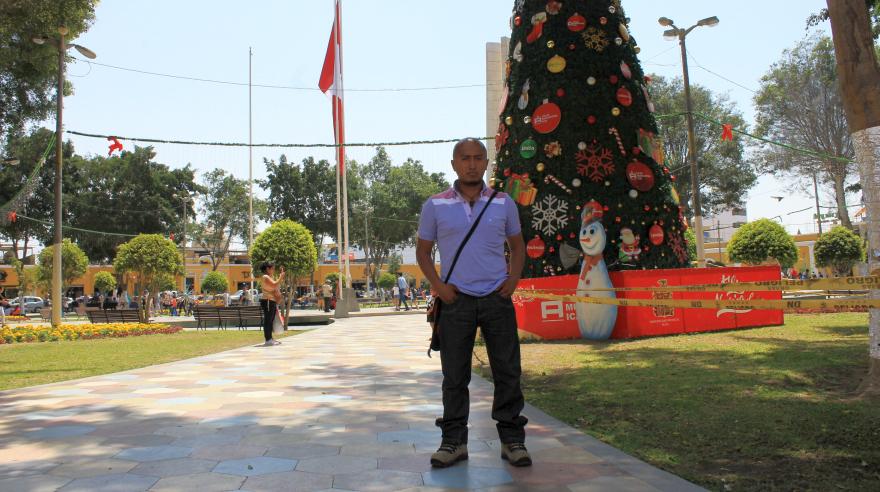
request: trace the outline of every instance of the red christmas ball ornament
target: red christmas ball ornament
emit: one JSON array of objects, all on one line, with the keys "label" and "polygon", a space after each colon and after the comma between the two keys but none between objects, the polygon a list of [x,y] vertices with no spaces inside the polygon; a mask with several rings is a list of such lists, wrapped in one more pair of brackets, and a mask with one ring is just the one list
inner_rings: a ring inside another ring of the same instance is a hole
[{"label": "red christmas ball ornament", "polygon": [[650,247],[646,245],[645,247],[644,245],[643,251],[647,253],[650,249]]},{"label": "red christmas ball ornament", "polygon": [[572,233],[570,233],[569,238],[572,239],[576,238],[576,234]]},{"label": "red christmas ball ornament", "polygon": [[509,168],[505,168],[503,172],[503,175],[506,177],[510,176],[511,172],[511,171]]},{"label": "red christmas ball ornament", "polygon": [[630,184],[637,190],[641,192],[646,192],[652,189],[655,183],[655,177],[650,167],[643,163],[634,160],[626,166],[626,177]]},{"label": "red christmas ball ornament", "polygon": [[570,31],[574,32],[578,32],[583,31],[586,27],[587,22],[586,18],[578,13],[576,13],[567,19],[567,27]]},{"label": "red christmas ball ornament", "polygon": [[634,147],[630,150],[633,154],[633,155],[637,156],[641,154],[641,149],[638,147]]},{"label": "red christmas ball ornament", "polygon": [[591,125],[596,124],[597,120],[595,116],[594,115],[590,115],[589,117],[588,115],[587,122]]},{"label": "red christmas ball ornament", "polygon": [[622,87],[618,89],[616,96],[617,100],[622,106],[627,107],[631,106],[633,101],[633,97],[631,92],[625,87]]},{"label": "red christmas ball ornament", "polygon": [[522,20],[520,16],[516,16],[514,19],[514,24],[515,26],[519,26],[522,24]]},{"label": "red christmas ball ornament", "polygon": [[665,238],[665,234],[662,227],[658,225],[653,225],[649,230],[649,238],[650,242],[656,246],[658,246],[663,243]]},{"label": "red christmas ball ornament", "polygon": [[619,217],[615,217],[615,223],[620,223],[621,221],[621,217],[617,216]]},{"label": "red christmas ball ornament", "polygon": [[573,42],[572,44],[569,44],[568,49],[572,51],[576,50],[576,46]]},{"label": "red christmas ball ornament", "polygon": [[559,241],[563,240],[563,236],[561,234],[557,234],[556,239],[558,241]]},{"label": "red christmas ball ornament", "polygon": [[558,88],[556,92],[557,96],[561,98],[565,96],[565,90],[562,88]]},{"label": "red christmas ball ornament", "polygon": [[599,20],[600,24],[602,25],[606,25],[608,21],[606,17],[601,17]]},{"label": "red christmas ball ornament", "polygon": [[676,181],[676,177],[674,175],[670,175],[670,180],[674,182]]},{"label": "red christmas ball ornament", "polygon": [[606,205],[607,206],[603,206],[603,211],[606,211],[606,213],[609,209],[610,208]]},{"label": "red christmas ball ornament", "polygon": [[541,238],[536,236],[534,239],[530,240],[527,244],[527,255],[532,258],[535,259],[539,258],[544,255],[546,247],[545,243]]},{"label": "red christmas ball ornament", "polygon": [[613,84],[617,84],[619,80],[619,78],[615,75],[611,75],[609,78],[610,83]]},{"label": "red christmas ball ornament", "polygon": [[554,247],[550,247],[549,250],[550,253],[554,253],[555,252],[555,248]]},{"label": "red christmas ball ornament", "polygon": [[645,205],[644,208],[645,212],[650,211],[651,207],[647,205]]},{"label": "red christmas ball ornament", "polygon": [[545,100],[541,105],[536,108],[532,116],[531,121],[532,125],[536,131],[542,134],[547,134],[553,132],[559,125],[561,121],[562,115],[561,109],[554,103]]}]

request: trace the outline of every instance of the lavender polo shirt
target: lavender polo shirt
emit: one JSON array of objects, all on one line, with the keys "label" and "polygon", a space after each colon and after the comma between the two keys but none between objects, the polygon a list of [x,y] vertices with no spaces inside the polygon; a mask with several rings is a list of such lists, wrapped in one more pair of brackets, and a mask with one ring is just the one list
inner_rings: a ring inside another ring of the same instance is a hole
[{"label": "lavender polo shirt", "polygon": [[[521,228],[517,206],[507,194],[499,192],[493,200],[461,254],[449,282],[457,287],[460,292],[477,297],[486,296],[499,288],[508,277],[507,263],[504,254],[504,244],[507,237],[521,234]],[[484,184],[480,198],[473,207],[453,187],[428,199],[422,207],[418,237],[423,240],[437,242],[441,261],[441,281],[445,278],[457,250],[472,224],[486,206],[493,190]]]}]

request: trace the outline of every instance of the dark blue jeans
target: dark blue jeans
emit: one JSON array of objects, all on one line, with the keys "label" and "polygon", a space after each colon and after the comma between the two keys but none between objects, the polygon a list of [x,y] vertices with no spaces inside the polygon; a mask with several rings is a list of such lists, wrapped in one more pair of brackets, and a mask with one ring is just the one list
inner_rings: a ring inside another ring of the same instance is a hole
[{"label": "dark blue jeans", "polygon": [[521,388],[521,356],[514,308],[511,300],[495,293],[479,298],[459,293],[455,303],[443,305],[440,316],[440,330],[441,362],[443,374],[442,390],[444,411],[442,419],[438,419],[436,423],[442,430],[443,441],[455,444],[464,444],[468,441],[469,393],[468,386],[471,378],[472,354],[478,325],[485,341],[494,382],[494,397],[492,411],[500,439],[503,443],[524,442],[527,418],[519,414],[524,407],[524,399]]},{"label": "dark blue jeans", "polygon": [[261,299],[260,304],[263,314],[263,327],[264,337],[267,342],[273,339],[273,325],[277,310],[277,304],[273,301],[265,299]]}]

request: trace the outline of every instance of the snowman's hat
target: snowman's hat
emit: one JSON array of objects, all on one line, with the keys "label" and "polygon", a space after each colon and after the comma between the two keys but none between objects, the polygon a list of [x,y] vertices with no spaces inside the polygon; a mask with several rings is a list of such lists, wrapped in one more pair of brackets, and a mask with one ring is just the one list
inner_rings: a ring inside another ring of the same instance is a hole
[{"label": "snowman's hat", "polygon": [[591,200],[584,205],[582,209],[581,219],[583,224],[585,225],[602,219],[604,212],[604,208],[597,200]]}]

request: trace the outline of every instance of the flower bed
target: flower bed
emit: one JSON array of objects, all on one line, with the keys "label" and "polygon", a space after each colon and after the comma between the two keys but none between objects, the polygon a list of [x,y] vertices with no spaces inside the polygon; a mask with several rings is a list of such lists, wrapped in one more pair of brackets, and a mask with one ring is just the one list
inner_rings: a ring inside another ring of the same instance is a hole
[{"label": "flower bed", "polygon": [[5,315],[5,322],[9,323],[12,322],[17,322],[30,321],[30,318],[26,316],[20,316],[16,315],[16,316],[7,315],[6,317]]},{"label": "flower bed", "polygon": [[87,340],[105,338],[115,338],[159,334],[173,334],[182,331],[182,327],[156,323],[147,324],[139,323],[109,323],[105,324],[62,324],[57,329],[47,325],[43,326],[28,325],[15,327],[6,326],[0,329],[0,344],[43,342],[70,340]]}]

